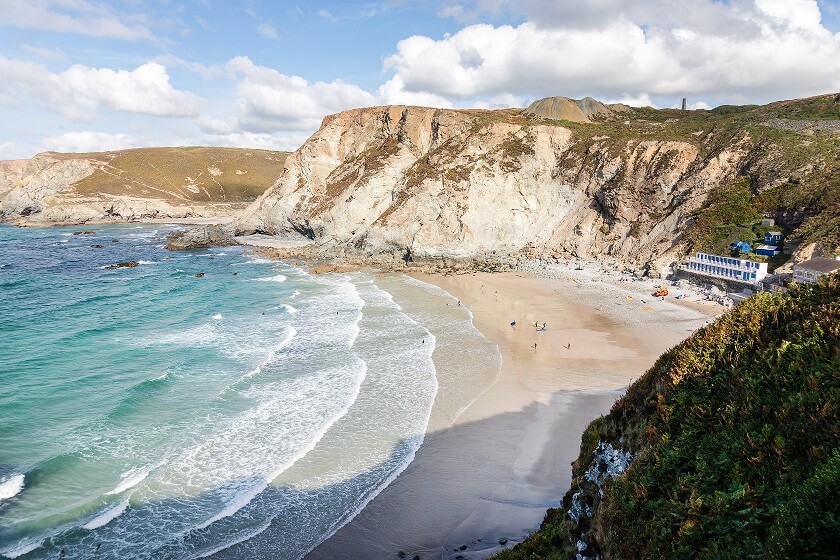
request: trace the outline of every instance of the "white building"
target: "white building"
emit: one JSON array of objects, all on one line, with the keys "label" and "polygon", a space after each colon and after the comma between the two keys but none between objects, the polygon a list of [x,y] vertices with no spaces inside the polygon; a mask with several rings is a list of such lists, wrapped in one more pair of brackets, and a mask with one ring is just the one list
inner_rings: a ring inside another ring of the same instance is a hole
[{"label": "white building", "polygon": [[698,253],[690,258],[688,262],[683,264],[682,269],[700,275],[728,280],[753,284],[760,282],[767,274],[767,263],[762,263],[730,257],[702,253]]},{"label": "white building", "polygon": [[840,260],[838,260],[822,257],[814,257],[814,258],[804,261],[793,266],[793,272],[794,278],[797,282],[816,283],[822,275],[832,273],[840,270]]}]

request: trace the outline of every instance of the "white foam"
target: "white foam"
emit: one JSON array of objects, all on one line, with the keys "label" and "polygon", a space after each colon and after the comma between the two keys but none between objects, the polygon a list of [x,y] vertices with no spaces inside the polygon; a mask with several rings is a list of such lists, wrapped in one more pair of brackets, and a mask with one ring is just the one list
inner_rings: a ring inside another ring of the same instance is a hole
[{"label": "white foam", "polygon": [[18,543],[16,547],[0,551],[0,554],[8,558],[13,559],[26,554],[42,546],[45,539],[34,541],[24,539]]},{"label": "white foam", "polygon": [[236,266],[256,264],[272,264],[272,263],[276,264],[278,262],[269,259],[261,258],[253,258],[243,262],[238,263],[234,263],[230,266]]},{"label": "white foam", "polygon": [[92,530],[106,525],[119,516],[129,508],[129,500],[125,499],[118,502],[114,505],[104,510],[98,515],[82,526],[83,529]]},{"label": "white foam", "polygon": [[298,309],[289,304],[283,304],[283,306],[286,312],[290,314],[294,314],[298,313]]},{"label": "white foam", "polygon": [[255,368],[246,374],[243,378],[249,378],[261,372],[263,367],[269,364],[273,360],[277,353],[287,346],[297,334],[296,329],[290,325],[289,325],[284,328],[285,335],[279,344],[269,352],[268,357]]},{"label": "white foam", "polygon": [[[125,472],[121,476],[122,480],[115,488],[105,494],[108,495],[119,494],[137,485],[146,478],[154,467],[153,465],[149,467],[138,467]],[[164,375],[156,379],[163,379],[167,374]]]},{"label": "white foam", "polygon": [[156,261],[151,261],[139,260],[138,263],[140,265],[145,265],[156,264]]},{"label": "white foam", "polygon": [[22,491],[24,487],[24,475],[19,473],[6,477],[0,478],[0,501],[13,497]]},{"label": "white foam", "polygon": [[249,281],[268,282],[285,282],[287,278],[285,275],[279,274],[274,276],[268,277],[257,278]]},{"label": "white foam", "polygon": [[223,317],[224,316],[220,313],[219,313],[212,315],[212,319],[217,320],[217,321],[222,319]]},{"label": "white foam", "polygon": [[192,558],[204,558],[209,557],[221,551],[231,547],[237,544],[248,540],[261,533],[270,527],[272,522],[271,519],[253,531],[241,536],[231,541],[224,543],[209,550],[200,553]]}]

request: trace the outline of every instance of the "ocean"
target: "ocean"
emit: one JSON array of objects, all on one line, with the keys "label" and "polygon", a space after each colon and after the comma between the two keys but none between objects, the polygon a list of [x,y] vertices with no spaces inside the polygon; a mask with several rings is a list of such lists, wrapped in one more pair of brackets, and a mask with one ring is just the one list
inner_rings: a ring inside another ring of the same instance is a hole
[{"label": "ocean", "polygon": [[[0,556],[7,558],[114,558],[182,559],[215,556],[298,559],[346,523],[409,464],[423,439],[435,408],[438,425],[453,421],[498,367],[498,352],[473,328],[470,312],[441,290],[405,276],[362,273],[311,275],[301,268],[257,257],[239,246],[173,253],[164,249],[167,226],[93,226],[94,234],[76,234],[84,228],[23,229],[0,225]],[[139,261],[137,267],[112,269],[108,266],[128,260]],[[435,400],[446,384],[446,399]],[[441,363],[451,372],[442,376]]]}]

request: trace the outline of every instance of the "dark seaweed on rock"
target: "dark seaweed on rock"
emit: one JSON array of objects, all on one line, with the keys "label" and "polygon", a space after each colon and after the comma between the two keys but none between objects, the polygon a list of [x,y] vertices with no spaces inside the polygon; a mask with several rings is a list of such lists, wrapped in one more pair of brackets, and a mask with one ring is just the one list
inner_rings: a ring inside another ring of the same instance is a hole
[{"label": "dark seaweed on rock", "polygon": [[[615,404],[609,415],[595,420],[583,435],[580,458],[574,463],[573,483],[560,508],[549,511],[540,530],[517,547],[498,556],[503,559],[601,558],[605,559],[744,558],[838,558],[840,553],[840,285],[840,276],[832,275],[817,285],[799,286],[782,295],[759,293],[660,357],[656,364]],[[612,476],[593,477],[593,472],[604,472],[617,448],[632,460],[627,469]]]}]

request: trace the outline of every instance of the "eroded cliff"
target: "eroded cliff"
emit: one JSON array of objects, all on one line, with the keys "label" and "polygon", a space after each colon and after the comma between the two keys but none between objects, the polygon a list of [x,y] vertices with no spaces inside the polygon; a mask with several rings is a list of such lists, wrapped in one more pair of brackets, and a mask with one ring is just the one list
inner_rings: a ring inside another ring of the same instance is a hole
[{"label": "eroded cliff", "polygon": [[825,174],[827,163],[820,151],[810,159],[793,157],[791,147],[832,146],[837,135],[810,135],[765,125],[762,120],[781,111],[766,107],[759,115],[748,108],[685,112],[645,109],[623,110],[599,122],[583,123],[545,119],[519,110],[487,111],[445,110],[404,106],[357,109],[326,117],[321,128],[287,160],[284,175],[240,216],[239,230],[272,233],[299,232],[314,240],[307,255],[386,263],[449,259],[510,263],[524,257],[597,258],[639,271],[662,272],[693,246],[692,225],[704,210],[709,192],[729,189],[740,175],[748,178],[757,209],[774,214],[799,209],[779,218],[794,230],[822,209],[792,201],[787,207],[777,191],[796,177],[800,185]]}]

